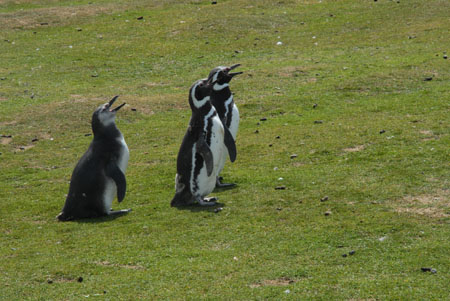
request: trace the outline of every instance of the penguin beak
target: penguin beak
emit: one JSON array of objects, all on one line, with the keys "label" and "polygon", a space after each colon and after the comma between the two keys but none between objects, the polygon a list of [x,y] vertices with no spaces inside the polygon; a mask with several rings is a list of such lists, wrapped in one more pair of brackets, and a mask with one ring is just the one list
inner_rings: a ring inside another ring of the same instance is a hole
[{"label": "penguin beak", "polygon": [[240,66],[242,64],[235,64],[231,66],[230,66],[227,71],[228,74],[231,78],[235,76],[244,73],[242,72],[234,72],[230,73],[229,71],[230,71]]},{"label": "penguin beak", "polygon": [[119,96],[119,95],[115,96],[109,101],[109,107],[111,107],[115,101],[116,101]]},{"label": "penguin beak", "polygon": [[[109,105],[109,107],[111,107],[115,101],[116,101],[119,96],[118,95],[114,97],[110,100]],[[114,109],[110,110],[112,112],[116,112],[126,104],[127,103],[124,103]]]},{"label": "penguin beak", "polygon": [[230,71],[240,66],[242,64],[235,64],[231,66],[229,68]]},{"label": "penguin beak", "polygon": [[116,112],[126,104],[127,103],[124,103],[114,109],[110,111],[115,112]]},{"label": "penguin beak", "polygon": [[232,73],[228,73],[228,74],[230,77],[234,77],[235,76],[244,73],[242,72],[236,72]]}]

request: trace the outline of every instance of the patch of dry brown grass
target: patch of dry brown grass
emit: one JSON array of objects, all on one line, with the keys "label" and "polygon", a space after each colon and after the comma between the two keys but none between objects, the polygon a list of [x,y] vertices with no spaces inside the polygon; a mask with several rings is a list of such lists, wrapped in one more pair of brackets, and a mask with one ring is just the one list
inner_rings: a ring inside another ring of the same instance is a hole
[{"label": "patch of dry brown grass", "polygon": [[115,4],[104,4],[102,5],[93,5],[65,6],[52,7],[23,10],[7,13],[0,13],[0,26],[3,30],[12,29],[29,29],[47,26],[64,25],[69,24],[73,19],[91,17],[103,14],[110,14],[121,9],[123,5]]},{"label": "patch of dry brown grass", "polygon": [[250,287],[253,288],[268,286],[287,286],[296,282],[298,281],[285,277],[281,277],[283,278],[273,279],[268,279],[260,281],[256,283],[250,284]]},{"label": "patch of dry brown grass", "polygon": [[343,149],[345,152],[357,152],[361,151],[365,149],[365,145],[359,145],[357,146]]},{"label": "patch of dry brown grass", "polygon": [[1,138],[0,139],[0,144],[3,145],[7,145],[11,143],[12,142],[12,138],[8,137],[3,137]]},{"label": "patch of dry brown grass", "polygon": [[426,194],[415,196],[407,196],[401,199],[396,201],[393,206],[395,211],[399,213],[405,213],[409,214],[425,216],[433,218],[445,218],[450,216],[450,189],[442,189],[430,194]]},{"label": "patch of dry brown grass", "polygon": [[434,134],[433,131],[429,130],[421,130],[420,133],[421,134],[425,136],[425,137],[422,138],[422,141],[439,140],[440,138],[439,136]]},{"label": "patch of dry brown grass", "polygon": [[95,262],[95,264],[103,266],[118,267],[128,269],[136,270],[140,269],[144,269],[144,267],[140,265],[122,264],[117,264],[111,263],[108,261],[102,261],[100,262]]}]

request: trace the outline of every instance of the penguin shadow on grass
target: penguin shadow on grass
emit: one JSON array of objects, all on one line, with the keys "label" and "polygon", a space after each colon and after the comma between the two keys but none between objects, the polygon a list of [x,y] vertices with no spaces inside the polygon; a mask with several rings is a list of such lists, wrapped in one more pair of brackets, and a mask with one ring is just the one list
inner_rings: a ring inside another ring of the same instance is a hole
[{"label": "penguin shadow on grass", "polygon": [[182,211],[190,211],[194,213],[204,212],[217,213],[221,211],[226,205],[222,203],[216,202],[215,205],[207,206],[202,206],[198,204],[196,204],[181,206],[173,207],[175,208]]},{"label": "penguin shadow on grass", "polygon": [[94,224],[106,222],[110,222],[116,219],[121,218],[129,214],[132,210],[129,210],[129,211],[116,214],[106,215],[97,217],[83,218],[71,220],[71,222],[74,222],[82,224]]}]

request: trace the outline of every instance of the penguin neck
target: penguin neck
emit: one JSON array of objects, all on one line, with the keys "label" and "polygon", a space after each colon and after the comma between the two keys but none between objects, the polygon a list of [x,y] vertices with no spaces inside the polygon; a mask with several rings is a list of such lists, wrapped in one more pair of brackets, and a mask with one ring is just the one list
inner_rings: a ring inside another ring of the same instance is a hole
[{"label": "penguin neck", "polygon": [[229,99],[232,95],[231,90],[228,88],[230,87],[227,87],[220,90],[215,90],[214,88],[211,92],[211,102],[214,106],[222,104]]},{"label": "penguin neck", "polygon": [[208,101],[208,103],[201,107],[202,108],[197,108],[192,110],[192,115],[190,121],[190,127],[196,128],[197,127],[203,127],[206,121],[205,118],[209,118],[213,116],[217,113],[214,107]]},{"label": "penguin neck", "polygon": [[233,100],[233,96],[230,89],[228,87],[218,91],[214,90],[211,93],[211,102],[212,104],[215,108],[220,118],[223,119],[225,116],[228,110],[227,108],[229,105]]},{"label": "penguin neck", "polygon": [[94,136],[94,140],[113,140],[121,136],[122,135],[115,123],[112,123],[107,126],[101,126],[103,125],[97,126],[93,126],[92,129]]}]

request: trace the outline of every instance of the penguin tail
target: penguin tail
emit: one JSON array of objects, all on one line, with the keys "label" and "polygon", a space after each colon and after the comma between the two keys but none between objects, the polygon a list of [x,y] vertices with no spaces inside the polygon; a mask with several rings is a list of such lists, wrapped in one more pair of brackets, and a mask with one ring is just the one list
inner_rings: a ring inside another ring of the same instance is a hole
[{"label": "penguin tail", "polygon": [[183,202],[180,196],[181,195],[177,193],[173,198],[170,203],[171,207],[179,207],[183,206]]},{"label": "penguin tail", "polygon": [[192,197],[190,193],[189,194],[184,192],[177,192],[173,198],[171,202],[171,207],[184,207],[189,205],[190,204],[189,200],[190,201]]},{"label": "penguin tail", "polygon": [[69,221],[73,219],[73,217],[71,216],[66,215],[63,211],[56,217],[59,221],[63,222],[65,221]]}]

